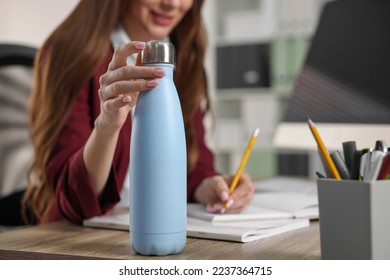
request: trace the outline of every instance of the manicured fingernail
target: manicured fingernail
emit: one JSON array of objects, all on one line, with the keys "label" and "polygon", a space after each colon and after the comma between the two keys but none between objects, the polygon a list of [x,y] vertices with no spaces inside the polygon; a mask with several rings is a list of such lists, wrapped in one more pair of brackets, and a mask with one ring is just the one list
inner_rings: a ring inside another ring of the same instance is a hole
[{"label": "manicured fingernail", "polygon": [[234,199],[229,199],[231,200],[228,200],[226,204],[226,208],[230,208],[234,203]]},{"label": "manicured fingernail", "polygon": [[208,204],[206,208],[207,212],[213,213],[214,211],[215,213],[214,205],[210,204]]},{"label": "manicured fingernail", "polygon": [[126,95],[126,96],[122,98],[122,102],[127,103],[131,102],[132,99],[131,96]]},{"label": "manicured fingernail", "polygon": [[207,207],[207,211],[211,213],[219,212],[222,208],[222,205],[218,203],[214,204],[208,204]]},{"label": "manicured fingernail", "polygon": [[154,70],[153,74],[157,77],[164,77],[165,75],[165,71],[163,69],[159,68],[158,68]]},{"label": "manicured fingernail", "polygon": [[145,42],[138,42],[135,44],[135,48],[141,50],[145,48]]},{"label": "manicured fingernail", "polygon": [[156,80],[150,80],[146,82],[146,86],[149,87],[156,87],[158,85],[158,81]]},{"label": "manicured fingernail", "polygon": [[227,191],[223,191],[221,194],[221,197],[222,201],[227,201],[229,197],[229,193]]}]

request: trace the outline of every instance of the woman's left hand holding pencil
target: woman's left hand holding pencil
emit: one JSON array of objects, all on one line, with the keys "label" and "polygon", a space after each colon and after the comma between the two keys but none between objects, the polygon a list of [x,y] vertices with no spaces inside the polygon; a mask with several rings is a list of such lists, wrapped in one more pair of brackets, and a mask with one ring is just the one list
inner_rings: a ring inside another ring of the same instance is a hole
[{"label": "woman's left hand holding pencil", "polygon": [[224,213],[240,213],[247,207],[252,200],[253,196],[254,188],[252,181],[249,175],[245,174],[241,175],[236,187],[233,192],[229,194],[229,186],[234,176],[221,176],[219,175],[207,178],[202,181],[194,193],[194,201],[207,205],[207,211],[211,213],[219,213],[222,211],[224,202],[227,204]]}]

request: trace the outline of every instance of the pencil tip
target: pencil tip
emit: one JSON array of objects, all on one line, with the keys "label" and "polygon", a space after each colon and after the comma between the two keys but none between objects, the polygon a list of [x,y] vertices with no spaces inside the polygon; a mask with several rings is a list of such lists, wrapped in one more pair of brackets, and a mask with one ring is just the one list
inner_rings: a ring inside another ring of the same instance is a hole
[{"label": "pencil tip", "polygon": [[314,123],[313,122],[308,115],[306,115],[307,119],[307,121],[310,127],[314,126]]}]

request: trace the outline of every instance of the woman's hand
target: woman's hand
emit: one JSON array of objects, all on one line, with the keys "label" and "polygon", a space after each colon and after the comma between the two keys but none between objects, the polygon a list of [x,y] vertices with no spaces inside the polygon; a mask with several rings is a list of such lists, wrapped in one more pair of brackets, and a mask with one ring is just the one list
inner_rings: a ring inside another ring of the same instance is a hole
[{"label": "woman's hand", "polygon": [[225,213],[238,213],[244,210],[252,200],[254,189],[252,181],[248,175],[242,175],[234,191],[229,196],[229,185],[233,179],[233,176],[219,176],[210,177],[203,180],[196,189],[194,195],[195,202],[196,201],[207,205],[207,212],[220,213],[223,207],[222,203],[226,201],[226,209]]},{"label": "woman's hand", "polygon": [[164,70],[160,68],[139,66],[126,66],[127,57],[137,54],[143,50],[145,46],[145,42],[131,42],[120,46],[115,51],[106,73],[100,77],[100,87],[99,91],[100,105],[101,112],[95,121],[95,126],[85,145],[83,152],[83,156],[89,179],[94,190],[97,196],[100,196],[107,182],[115,151],[119,132],[126,120],[131,109],[135,105],[139,92],[156,87],[158,83],[156,79],[165,76]]},{"label": "woman's hand", "polygon": [[166,74],[162,68],[139,66],[139,55],[137,59],[138,62],[136,66],[127,66],[126,61],[129,56],[140,53],[145,47],[145,42],[132,42],[121,45],[117,48],[114,53],[108,68],[107,72],[100,77],[100,83],[99,96],[101,104],[101,112],[94,125],[105,132],[116,132],[120,130],[126,120],[128,114],[135,104],[140,91],[144,91],[156,87],[158,83],[157,79],[162,77]]}]

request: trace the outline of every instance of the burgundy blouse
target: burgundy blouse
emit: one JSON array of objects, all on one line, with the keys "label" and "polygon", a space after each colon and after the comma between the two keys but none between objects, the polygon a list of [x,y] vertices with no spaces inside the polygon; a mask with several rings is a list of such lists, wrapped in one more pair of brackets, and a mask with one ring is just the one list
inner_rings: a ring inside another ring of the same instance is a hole
[{"label": "burgundy blouse", "polygon": [[[65,218],[71,221],[81,223],[83,219],[104,214],[115,206],[120,200],[120,194],[129,163],[129,157],[131,130],[131,113],[122,128],[119,137],[108,181],[100,197],[96,196],[89,181],[83,158],[83,148],[94,126],[94,122],[100,112],[100,102],[98,94],[100,76],[106,72],[113,53],[111,48],[104,61],[90,80],[81,90],[71,112],[52,152],[48,164],[49,177],[55,189],[55,200],[49,220],[53,221]],[[193,118],[199,149],[199,158],[195,168],[187,176],[187,200],[191,201],[194,190],[203,179],[216,174],[213,165],[213,155],[205,145],[204,138],[203,114],[200,107]]]}]

